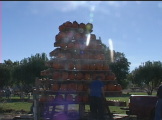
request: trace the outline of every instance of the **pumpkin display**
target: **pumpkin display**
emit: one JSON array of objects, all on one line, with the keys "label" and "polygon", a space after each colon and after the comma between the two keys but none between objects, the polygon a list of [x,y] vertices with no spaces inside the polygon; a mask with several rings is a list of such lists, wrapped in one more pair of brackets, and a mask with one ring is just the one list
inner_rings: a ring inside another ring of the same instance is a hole
[{"label": "pumpkin display", "polygon": [[[71,104],[74,101],[79,104],[81,104],[81,102],[85,103],[89,102],[89,98],[86,92],[88,91],[90,80],[95,80],[96,76],[101,76],[101,79],[104,84],[104,89],[105,93],[111,94],[111,93],[115,94],[121,92],[122,88],[120,84],[118,84],[114,81],[116,77],[109,67],[109,62],[106,57],[103,44],[100,39],[96,39],[96,35],[91,33],[93,28],[93,24],[89,23],[85,24],[86,23],[79,23],[76,21],[71,22],[67,21],[59,26],[59,33],[55,37],[54,47],[58,47],[50,53],[51,60],[48,61],[46,65],[49,69],[44,70],[40,72],[41,76],[47,78],[40,81],[40,88],[43,88],[46,94],[40,97],[39,102],[49,102],[51,106],[53,102],[60,104],[66,105],[64,109],[68,108],[67,104]],[[56,116],[52,117],[55,118]],[[46,107],[48,106],[43,106]]]}]

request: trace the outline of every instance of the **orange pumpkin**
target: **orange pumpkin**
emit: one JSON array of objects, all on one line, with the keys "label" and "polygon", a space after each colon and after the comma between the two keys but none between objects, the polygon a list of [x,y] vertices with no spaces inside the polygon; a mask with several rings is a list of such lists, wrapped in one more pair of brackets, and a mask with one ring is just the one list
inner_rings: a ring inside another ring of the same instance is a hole
[{"label": "orange pumpkin", "polygon": [[72,27],[72,23],[69,21],[68,20],[65,24],[65,27]]},{"label": "orange pumpkin", "polygon": [[66,101],[72,102],[73,100],[73,96],[70,94],[69,93],[66,97]]},{"label": "orange pumpkin", "polygon": [[53,75],[53,79],[56,80],[60,78],[61,77],[61,73],[59,72],[54,72]]},{"label": "orange pumpkin", "polygon": [[76,74],[76,80],[82,80],[84,76],[82,72],[81,74],[80,72]]},{"label": "orange pumpkin", "polygon": [[41,96],[39,100],[41,102],[47,102],[47,96]]},{"label": "orange pumpkin", "polygon": [[64,101],[64,99],[63,95],[60,94],[55,96],[55,100],[60,102]]},{"label": "orange pumpkin", "polygon": [[75,101],[78,102],[82,102],[82,96],[78,95],[75,96]]},{"label": "orange pumpkin", "polygon": [[121,91],[122,89],[121,85],[120,84],[116,84],[118,85],[115,85],[115,91]]},{"label": "orange pumpkin", "polygon": [[67,85],[65,84],[61,84],[60,89],[62,91],[66,91],[67,89]]},{"label": "orange pumpkin", "polygon": [[81,34],[80,33],[76,33],[74,36],[74,38],[76,41],[80,40],[81,36]]},{"label": "orange pumpkin", "polygon": [[95,70],[95,64],[91,63],[93,64],[89,64],[89,70]]},{"label": "orange pumpkin", "polygon": [[110,91],[115,91],[115,85],[113,84],[107,84],[107,90]]},{"label": "orange pumpkin", "polygon": [[68,75],[68,79],[73,80],[75,79],[75,74],[73,73],[69,73]]},{"label": "orange pumpkin", "polygon": [[74,28],[78,28],[79,26],[78,22],[74,21],[72,27]]},{"label": "orange pumpkin", "polygon": [[68,43],[67,48],[71,49],[75,47],[73,46],[76,45],[72,42],[70,43]]},{"label": "orange pumpkin", "polygon": [[79,26],[79,28],[85,29],[86,27],[87,26],[83,23],[80,23]]},{"label": "orange pumpkin", "polygon": [[70,90],[74,91],[72,90],[77,90],[77,85],[74,83],[70,83],[66,86],[68,86],[68,90],[72,91]]},{"label": "orange pumpkin", "polygon": [[48,96],[48,102],[53,102],[54,100],[54,96]]},{"label": "orange pumpkin", "polygon": [[51,86],[51,90],[56,91],[60,90],[59,89],[59,84],[56,83]]},{"label": "orange pumpkin", "polygon": [[87,96],[83,96],[82,99],[83,102],[88,102],[89,101],[89,97]]},{"label": "orange pumpkin", "polygon": [[96,68],[94,69],[98,70],[102,70],[103,68],[103,64],[101,63],[96,63],[95,66]]},{"label": "orange pumpkin", "polygon": [[109,65],[108,64],[104,64],[103,66],[103,70],[109,70]]},{"label": "orange pumpkin", "polygon": [[91,79],[91,75],[88,73],[87,72],[84,76],[85,81],[86,80],[90,80]]},{"label": "orange pumpkin", "polygon": [[68,72],[62,72],[62,80],[67,80],[68,78]]},{"label": "orange pumpkin", "polygon": [[61,32],[65,30],[65,26],[64,25],[60,25],[59,28],[60,33]]},{"label": "orange pumpkin", "polygon": [[78,84],[77,87],[77,91],[83,91],[83,84]]}]

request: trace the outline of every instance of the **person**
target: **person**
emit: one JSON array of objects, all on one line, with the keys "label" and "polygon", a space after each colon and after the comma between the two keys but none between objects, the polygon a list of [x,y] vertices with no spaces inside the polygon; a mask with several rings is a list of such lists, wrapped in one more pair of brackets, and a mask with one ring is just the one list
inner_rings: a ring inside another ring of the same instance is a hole
[{"label": "person", "polygon": [[98,76],[95,78],[96,79],[92,81],[89,86],[88,92],[89,92],[90,108],[90,117],[94,120],[104,120],[104,113],[103,98],[105,98],[104,89],[103,90],[104,85],[101,80],[101,78],[102,77]]},{"label": "person", "polygon": [[158,87],[157,94],[158,99],[156,103],[155,110],[155,116],[154,120],[162,120],[162,82],[161,85]]}]

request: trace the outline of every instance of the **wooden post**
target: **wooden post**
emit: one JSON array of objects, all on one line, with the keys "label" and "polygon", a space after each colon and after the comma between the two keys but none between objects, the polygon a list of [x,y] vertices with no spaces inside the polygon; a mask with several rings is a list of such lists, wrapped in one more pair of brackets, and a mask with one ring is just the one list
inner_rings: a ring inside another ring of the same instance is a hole
[{"label": "wooden post", "polygon": [[39,120],[39,118],[40,114],[38,110],[39,110],[39,104],[38,106],[39,98],[39,93],[38,95],[39,91],[39,79],[37,78],[36,77],[35,84],[36,89],[33,90],[33,93],[34,97],[33,95],[34,103],[34,109],[33,107],[34,111],[33,109],[34,113],[34,120]]}]

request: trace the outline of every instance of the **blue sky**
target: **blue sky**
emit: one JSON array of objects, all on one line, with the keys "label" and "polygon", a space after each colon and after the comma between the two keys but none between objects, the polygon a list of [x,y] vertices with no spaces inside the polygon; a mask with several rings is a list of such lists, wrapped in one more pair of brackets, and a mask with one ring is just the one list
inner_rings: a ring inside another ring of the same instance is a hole
[{"label": "blue sky", "polygon": [[4,60],[11,59],[12,61],[21,60],[37,53],[41,53],[45,52],[48,56],[51,51],[55,49],[53,45],[55,40],[55,35],[59,33],[58,27],[62,24],[67,21],[76,21],[79,23],[86,23],[91,22],[93,25],[93,31],[92,33],[96,35],[97,39],[101,37],[102,42],[109,47],[108,40],[111,39],[113,43],[114,50],[120,52],[124,53],[129,62],[131,62],[130,71],[139,66],[142,62],[151,61],[162,61],[162,53],[161,55],[162,47],[162,1],[2,1],[2,16],[2,24],[2,33],[1,56],[0,62],[4,62]]}]

